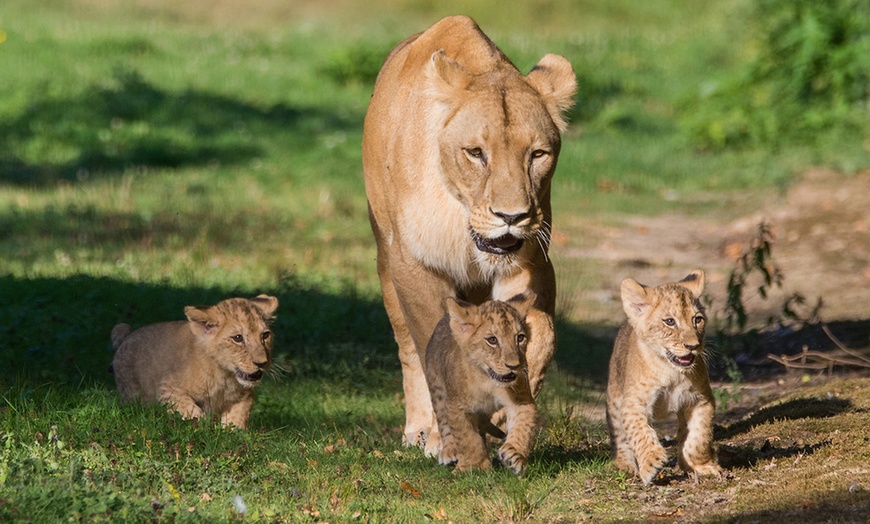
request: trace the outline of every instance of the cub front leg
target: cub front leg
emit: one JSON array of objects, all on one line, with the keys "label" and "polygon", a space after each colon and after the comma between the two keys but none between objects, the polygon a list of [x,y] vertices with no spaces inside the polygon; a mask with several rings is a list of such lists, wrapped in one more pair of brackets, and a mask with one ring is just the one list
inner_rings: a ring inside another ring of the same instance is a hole
[{"label": "cub front leg", "polygon": [[637,461],[630,445],[622,420],[622,416],[621,403],[608,399],[606,414],[606,419],[608,427],[611,447],[611,454],[618,469],[634,475],[638,472]]},{"label": "cub front leg", "polygon": [[457,468],[460,472],[472,469],[489,469],[491,465],[488,456],[485,439],[478,431],[473,420],[474,415],[457,408],[452,408],[449,413],[449,426],[452,432],[457,451]]},{"label": "cub front leg", "polygon": [[536,407],[533,403],[523,405],[507,410],[507,436],[505,441],[499,449],[498,455],[501,462],[518,476],[524,473],[533,445],[538,420]]},{"label": "cub front leg", "polygon": [[679,410],[678,415],[679,430],[678,435],[678,462],[681,469],[686,472],[695,475],[708,475],[721,477],[722,471],[717,462],[716,453],[713,442],[713,420],[715,409],[715,402],[712,397],[708,399],[703,399],[697,403],[685,406]]},{"label": "cub front leg", "polygon": [[204,411],[196,404],[195,400],[184,391],[175,386],[164,383],[158,390],[158,401],[170,407],[170,411],[176,411],[185,419],[200,418],[204,415]]},{"label": "cub front leg", "polygon": [[248,392],[249,394],[244,398],[238,402],[228,407],[221,415],[221,422],[224,427],[231,426],[241,429],[247,429],[247,423],[254,400],[252,392]]},{"label": "cub front leg", "polygon": [[655,429],[651,425],[643,405],[639,403],[631,402],[623,405],[622,420],[629,445],[635,456],[637,463],[637,473],[644,485],[649,485],[667,461],[667,452],[659,442]]}]

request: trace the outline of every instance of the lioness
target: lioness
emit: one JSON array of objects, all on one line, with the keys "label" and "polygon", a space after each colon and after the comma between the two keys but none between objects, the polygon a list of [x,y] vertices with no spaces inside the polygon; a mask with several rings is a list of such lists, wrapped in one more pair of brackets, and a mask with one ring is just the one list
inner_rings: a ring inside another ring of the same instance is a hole
[{"label": "lioness", "polygon": [[[502,463],[519,476],[523,473],[534,442],[537,420],[537,411],[529,386],[525,352],[528,336],[524,319],[531,301],[529,296],[520,295],[507,302],[490,300],[479,306],[447,299],[448,315],[439,322],[427,347],[425,370],[442,443],[438,459],[441,464],[455,463],[460,471],[476,468],[488,469],[491,465],[485,435],[495,433],[506,440],[499,449],[498,456]],[[506,415],[506,435],[491,424],[491,416],[503,407]]]},{"label": "lioness", "polygon": [[526,321],[529,327],[528,360],[531,388],[537,395],[555,347],[553,320],[555,304],[554,270],[547,256],[551,226],[550,185],[560,147],[560,132],[567,127],[562,112],[572,105],[577,82],[570,64],[564,57],[548,54],[524,77],[469,17],[453,15],[398,44],[388,56],[377,79],[365,119],[363,139],[363,163],[370,221],[378,249],[378,269],[385,306],[399,347],[406,407],[404,443],[424,446],[433,453],[438,445],[425,443],[436,423],[422,366],[426,345],[439,319],[445,315],[445,300],[452,296],[478,305],[488,299],[506,300],[531,288],[538,298]]},{"label": "lioness", "polygon": [[699,298],[704,288],[704,271],[696,270],[680,281],[650,288],[630,278],[625,279],[621,286],[621,296],[628,319],[618,333],[610,363],[607,391],[607,421],[613,455],[618,468],[638,476],[645,485],[650,484],[666,461],[666,449],[660,444],[652,421],[676,412],[678,421],[677,454],[680,468],[693,475],[721,475],[713,443],[713,421],[715,402],[704,359],[704,338],[706,318]]},{"label": "lioness", "polygon": [[224,300],[210,307],[185,307],[186,321],[163,322],[142,327],[134,331],[128,324],[117,324],[111,332],[111,342],[116,351],[110,370],[114,373],[121,399],[163,403],[186,418],[198,418],[207,413],[220,415],[222,424],[245,429],[254,398],[252,389],[270,366],[273,338],[269,326],[278,305],[277,297],[260,295],[252,299],[236,298]]}]

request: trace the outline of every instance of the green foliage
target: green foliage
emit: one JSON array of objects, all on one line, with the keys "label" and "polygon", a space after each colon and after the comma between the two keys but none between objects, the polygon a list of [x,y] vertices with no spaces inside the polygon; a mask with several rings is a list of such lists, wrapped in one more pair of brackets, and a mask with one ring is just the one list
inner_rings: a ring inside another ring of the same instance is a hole
[{"label": "green foliage", "polygon": [[761,325],[751,325],[747,305],[748,298],[747,292],[751,293],[752,298],[757,297],[766,301],[773,290],[784,292],[783,282],[785,277],[781,269],[775,262],[772,255],[773,236],[769,223],[761,222],[748,247],[736,261],[726,286],[726,301],[721,311],[714,314],[717,321],[717,337],[727,352],[732,354],[736,339],[754,336],[759,330],[775,326],[781,326],[789,322],[805,323],[817,320],[822,306],[820,298],[813,307],[808,306],[804,297],[798,293],[785,294],[781,305],[774,314],[769,315]]},{"label": "green foliage", "polygon": [[830,1],[798,0],[763,0],[756,3],[753,20],[749,23],[756,40],[757,56],[735,75],[717,84],[708,84],[703,91],[685,110],[685,124],[693,139],[705,147],[713,149],[738,145],[782,144],[790,140],[813,141],[818,134],[854,135],[865,136],[870,122],[870,1],[866,0],[834,0]]}]

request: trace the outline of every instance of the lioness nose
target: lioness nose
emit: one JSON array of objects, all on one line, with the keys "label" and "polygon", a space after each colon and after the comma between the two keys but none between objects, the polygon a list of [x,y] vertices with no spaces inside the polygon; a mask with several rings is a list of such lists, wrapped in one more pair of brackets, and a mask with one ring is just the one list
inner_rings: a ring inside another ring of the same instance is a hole
[{"label": "lioness nose", "polygon": [[494,215],[500,218],[508,225],[512,225],[524,219],[529,216],[528,211],[513,214],[491,210]]}]

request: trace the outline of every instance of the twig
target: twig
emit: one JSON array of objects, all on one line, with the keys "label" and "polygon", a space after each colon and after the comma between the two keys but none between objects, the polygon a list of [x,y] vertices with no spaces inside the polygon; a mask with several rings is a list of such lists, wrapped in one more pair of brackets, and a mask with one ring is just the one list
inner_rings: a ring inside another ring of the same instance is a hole
[{"label": "twig", "polygon": [[865,357],[862,355],[847,347],[835,336],[833,335],[826,323],[822,323],[821,325],[824,332],[835,344],[840,349],[851,356],[859,359],[869,364],[870,364],[870,358]]},{"label": "twig", "polygon": [[860,356],[858,361],[834,356],[821,352],[808,350],[807,346],[803,346],[802,352],[793,356],[783,355],[767,354],[768,358],[788,368],[797,369],[805,369],[822,370],[827,369],[829,374],[832,373],[834,365],[847,366],[853,366],[870,368],[870,362]]}]

